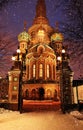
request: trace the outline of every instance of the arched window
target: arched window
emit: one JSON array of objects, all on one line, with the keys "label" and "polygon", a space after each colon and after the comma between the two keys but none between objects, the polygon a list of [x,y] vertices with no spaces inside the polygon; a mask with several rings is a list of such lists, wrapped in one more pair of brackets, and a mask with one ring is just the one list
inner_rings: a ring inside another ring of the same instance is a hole
[{"label": "arched window", "polygon": [[47,96],[47,99],[51,99],[52,97],[52,92],[49,88],[46,92]]},{"label": "arched window", "polygon": [[51,77],[50,76],[50,67],[51,66],[47,65],[47,78]]},{"label": "arched window", "polygon": [[33,77],[36,77],[36,65],[34,63],[33,68]]},{"label": "arched window", "polygon": [[22,43],[21,46],[21,48],[24,48],[24,43]]},{"label": "arched window", "polygon": [[32,89],[31,93],[31,97],[34,101],[36,99],[36,95],[37,93],[35,89]]},{"label": "arched window", "polygon": [[45,34],[44,30],[39,30],[38,33],[38,38],[39,42],[42,42],[44,40]]},{"label": "arched window", "polygon": [[43,77],[43,64],[40,64],[39,67],[39,77]]}]

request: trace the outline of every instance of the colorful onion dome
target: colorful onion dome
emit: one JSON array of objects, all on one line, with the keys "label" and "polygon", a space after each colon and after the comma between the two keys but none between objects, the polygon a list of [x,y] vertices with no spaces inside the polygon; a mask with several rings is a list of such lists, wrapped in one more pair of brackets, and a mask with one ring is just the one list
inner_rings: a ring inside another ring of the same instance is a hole
[{"label": "colorful onion dome", "polygon": [[51,41],[58,42],[63,42],[64,38],[62,34],[60,33],[54,33],[51,37]]},{"label": "colorful onion dome", "polygon": [[18,41],[20,42],[24,42],[22,41],[26,42],[29,42],[30,38],[30,35],[25,31],[21,33],[18,35]]}]

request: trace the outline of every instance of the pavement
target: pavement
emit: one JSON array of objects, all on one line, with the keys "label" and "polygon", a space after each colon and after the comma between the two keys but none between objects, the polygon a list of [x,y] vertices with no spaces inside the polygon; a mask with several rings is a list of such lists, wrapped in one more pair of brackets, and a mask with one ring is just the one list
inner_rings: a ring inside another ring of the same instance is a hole
[{"label": "pavement", "polygon": [[69,113],[63,114],[62,114],[61,110],[55,111],[50,111],[30,112],[20,114],[19,112],[5,111],[6,110],[2,111],[2,114],[0,114],[0,130],[83,130],[83,121],[81,121],[74,117],[70,114]]}]

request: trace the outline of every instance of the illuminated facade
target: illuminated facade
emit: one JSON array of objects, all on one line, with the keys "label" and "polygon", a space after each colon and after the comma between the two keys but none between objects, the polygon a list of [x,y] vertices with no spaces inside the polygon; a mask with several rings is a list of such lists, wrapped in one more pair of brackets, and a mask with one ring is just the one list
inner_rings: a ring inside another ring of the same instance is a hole
[{"label": "illuminated facade", "polygon": [[[33,22],[32,26],[28,29],[28,32],[27,32],[25,27],[24,30],[22,33],[20,33],[18,37],[20,52],[19,54],[15,56],[16,58],[14,62],[14,66],[12,68],[9,72],[9,103],[12,104],[18,104],[19,86],[20,79],[19,81],[20,76],[20,72],[22,71],[22,97],[23,99],[32,100],[48,100],[60,102],[61,101],[60,96],[61,98],[61,87],[60,87],[63,82],[61,78],[62,73],[62,69],[63,69],[64,81],[65,90],[63,91],[67,94],[64,95],[66,96],[64,100],[70,104],[72,103],[72,74],[73,74],[68,64],[68,56],[66,53],[63,60],[64,66],[63,68],[61,67],[62,63],[62,56],[63,42],[64,38],[62,34],[59,32],[58,27],[56,24],[56,29],[52,28],[49,23],[48,19],[46,16],[46,9],[45,0],[39,0],[37,1],[36,10],[36,15],[33,21]],[[22,65],[21,71],[20,68],[20,63],[21,61]],[[59,62],[58,59],[58,58],[60,58]]]}]

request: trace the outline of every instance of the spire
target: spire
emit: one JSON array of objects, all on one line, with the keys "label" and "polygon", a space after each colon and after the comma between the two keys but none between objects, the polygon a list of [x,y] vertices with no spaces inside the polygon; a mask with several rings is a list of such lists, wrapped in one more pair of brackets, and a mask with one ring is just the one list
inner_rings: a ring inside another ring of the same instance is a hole
[{"label": "spire", "polygon": [[46,17],[46,7],[45,0],[39,0],[37,1],[36,10],[36,17],[40,17],[41,16]]},{"label": "spire", "polygon": [[26,27],[27,23],[28,22],[24,21],[24,31],[26,31]]},{"label": "spire", "polygon": [[55,23],[56,28],[55,29],[56,32],[59,32],[59,24],[57,20]]}]

